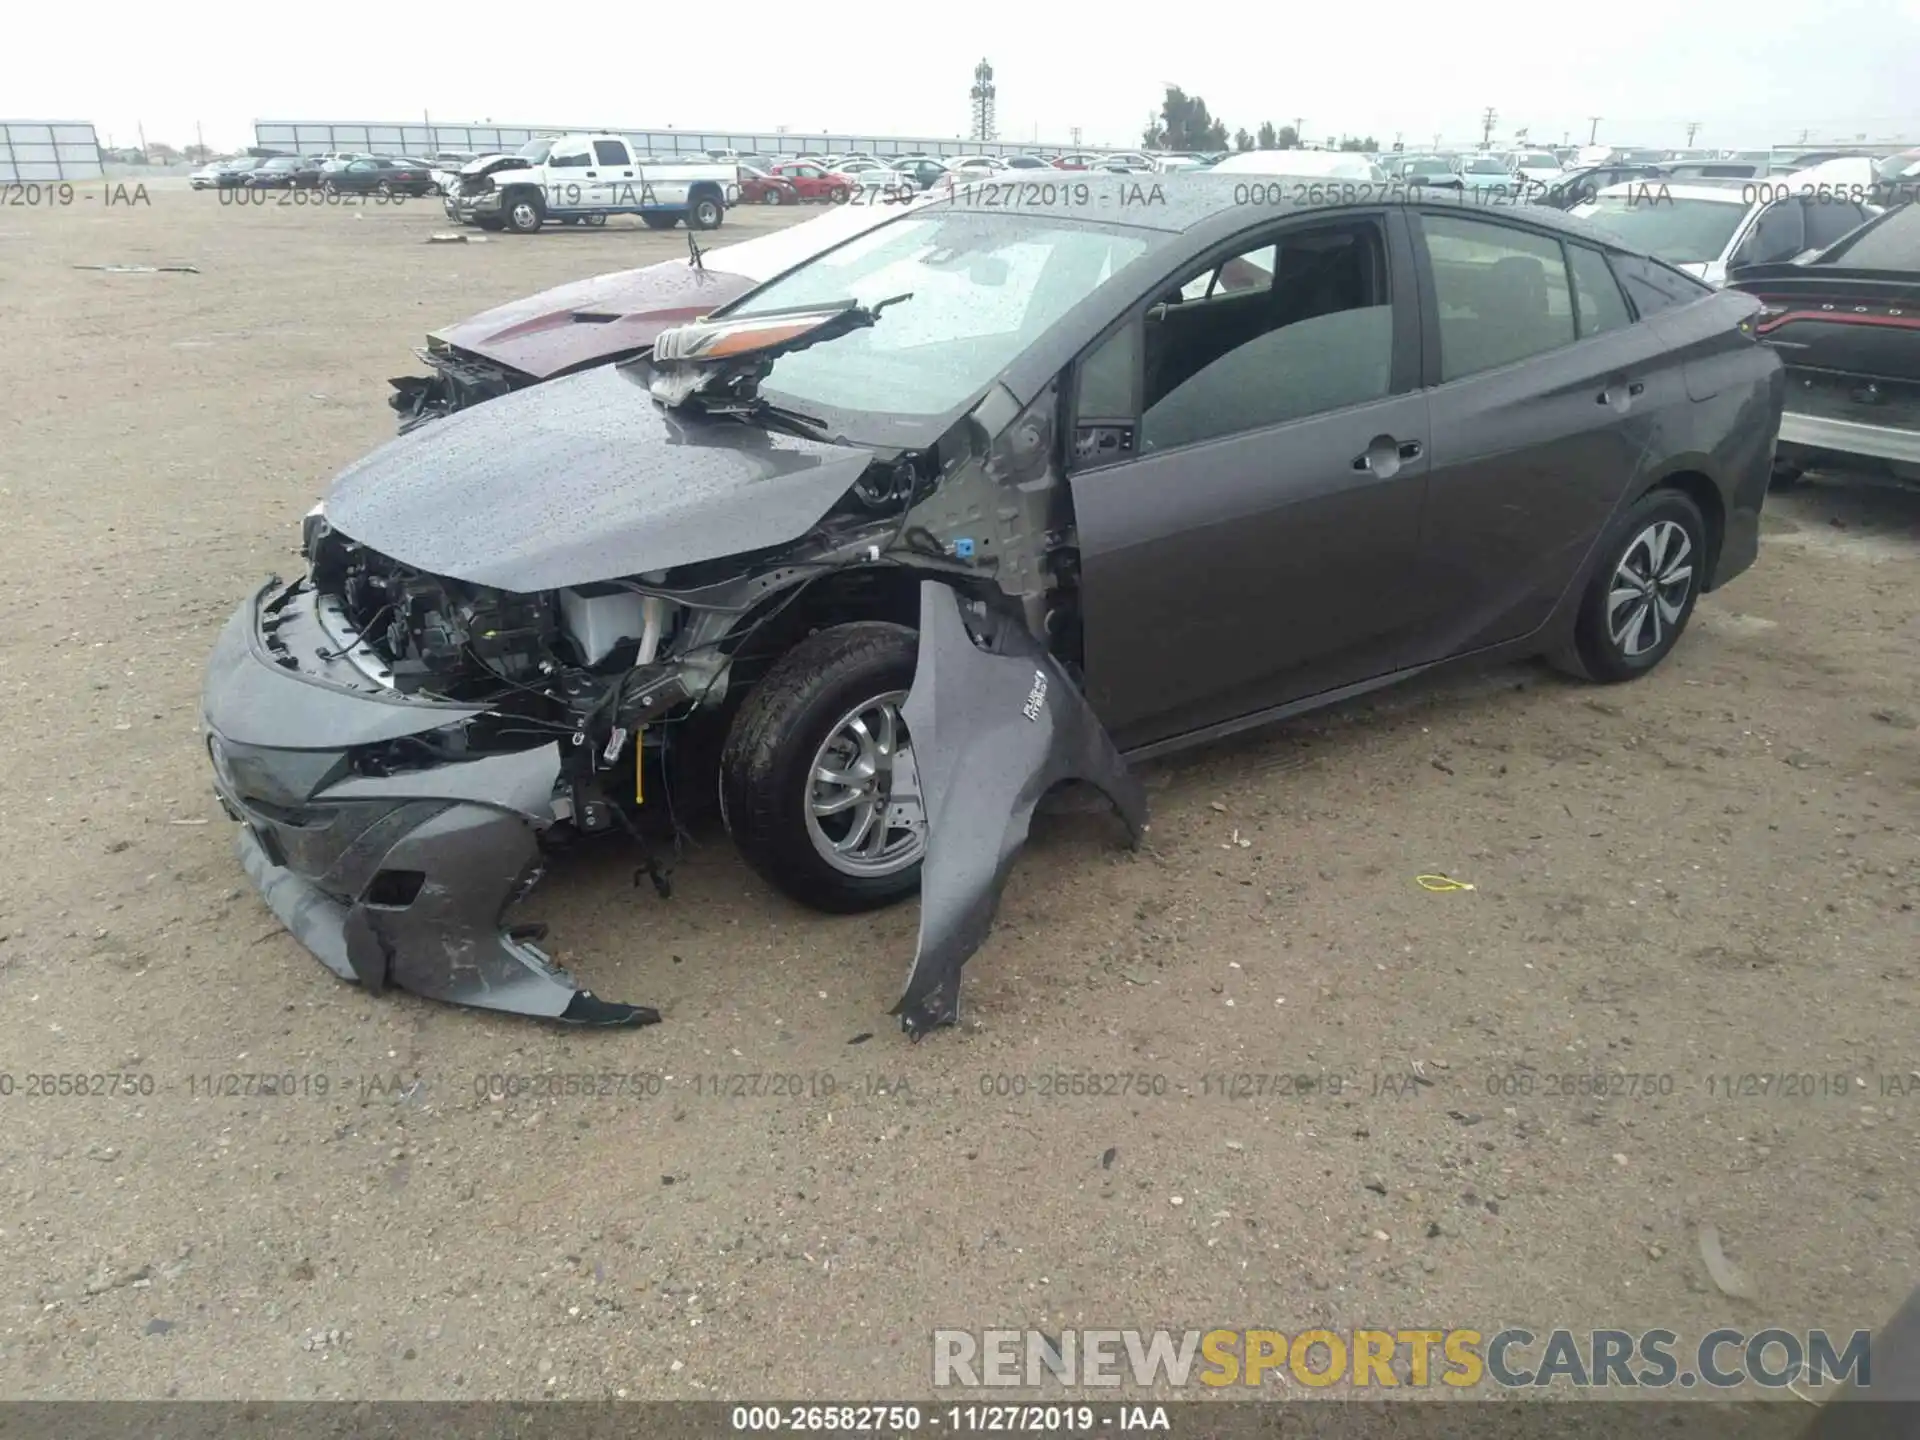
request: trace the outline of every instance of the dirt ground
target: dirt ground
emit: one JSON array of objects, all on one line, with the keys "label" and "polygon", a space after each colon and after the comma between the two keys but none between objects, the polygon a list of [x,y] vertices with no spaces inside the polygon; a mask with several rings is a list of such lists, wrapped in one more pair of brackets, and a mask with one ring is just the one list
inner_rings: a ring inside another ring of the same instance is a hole
[{"label": "dirt ground", "polygon": [[[1920,496],[1826,483],[1773,500],[1757,568],[1701,605],[1691,632],[1658,674],[1628,688],[1583,688],[1532,667],[1459,675],[1146,769],[1155,816],[1148,850],[1130,856],[1103,815],[1045,817],[964,985],[964,1026],[911,1047],[887,1017],[913,946],[914,910],[826,920],[773,896],[713,834],[682,863],[670,901],[631,885],[631,856],[612,848],[552,876],[527,904],[583,985],[666,1013],[641,1032],[578,1034],[344,986],[284,934],[243,879],[196,734],[200,668],[222,620],[265,572],[293,565],[298,521],[334,471],[393,433],[384,394],[428,328],[560,281],[681,253],[686,238],[623,227],[435,247],[436,208],[247,209],[175,187],[135,205],[0,210],[0,695],[0,1015],[0,1393],[10,1397],[912,1397],[930,1390],[932,1327],[1390,1326],[1865,1327],[1880,1323],[1916,1283],[1920,1124]],[[1754,1298],[1723,1295],[1699,1255],[1698,1226],[1714,1224]],[[135,1093],[73,1095],[35,1076],[105,1076]],[[193,263],[200,273],[109,274],[76,265]],[[227,1076],[282,1076],[279,1095],[225,1094]],[[790,216],[735,214],[718,243]],[[1128,1076],[1077,1096],[1052,1075]],[[1597,1099],[1573,1076],[1638,1076]],[[1435,894],[1414,881],[1435,872],[1475,887]]]}]

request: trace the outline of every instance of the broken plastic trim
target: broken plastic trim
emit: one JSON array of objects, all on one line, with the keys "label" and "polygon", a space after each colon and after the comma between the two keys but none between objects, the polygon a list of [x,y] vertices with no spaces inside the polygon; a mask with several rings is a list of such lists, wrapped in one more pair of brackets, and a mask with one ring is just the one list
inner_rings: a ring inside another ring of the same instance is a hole
[{"label": "broken plastic trim", "polygon": [[929,836],[921,877],[921,909],[917,951],[894,1013],[912,1038],[957,1022],[961,967],[988,935],[1011,863],[1026,840],[1034,808],[1049,790],[1070,779],[1088,782],[1107,796],[1128,828],[1131,844],[1137,847],[1147,826],[1145,793],[1067,672],[1024,628],[1001,622],[988,650],[975,643],[964,621],[959,594],[942,582],[923,581],[916,676],[902,711],[912,738]]}]

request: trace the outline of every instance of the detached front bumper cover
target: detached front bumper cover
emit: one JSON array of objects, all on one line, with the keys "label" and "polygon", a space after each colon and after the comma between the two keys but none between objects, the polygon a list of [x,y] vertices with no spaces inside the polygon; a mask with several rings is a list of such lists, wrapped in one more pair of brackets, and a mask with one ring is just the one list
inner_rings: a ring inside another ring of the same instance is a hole
[{"label": "detached front bumper cover", "polygon": [[[505,927],[505,913],[542,875],[538,835],[557,818],[553,802],[561,762],[557,744],[387,776],[357,775],[349,761],[351,747],[433,730],[472,712],[363,692],[277,663],[262,647],[259,617],[268,586],[230,619],[209,664],[202,700],[216,791],[229,814],[244,824],[237,845],[243,866],[276,916],[334,974],[378,992],[390,986],[463,1005],[589,1025],[644,1025],[661,1019],[654,1009],[609,1003],[583,990],[536,945],[543,927]],[[267,604],[282,655],[327,654],[327,638],[311,610],[311,593],[285,588]]]}]

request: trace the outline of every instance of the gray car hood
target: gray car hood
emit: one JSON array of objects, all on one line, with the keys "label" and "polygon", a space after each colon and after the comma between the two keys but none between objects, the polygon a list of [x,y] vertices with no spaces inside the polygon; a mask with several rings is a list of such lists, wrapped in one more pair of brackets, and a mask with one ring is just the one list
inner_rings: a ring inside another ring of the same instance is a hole
[{"label": "gray car hood", "polygon": [[326,519],[335,530],[389,557],[430,573],[511,591],[530,592],[584,584],[716,559],[793,541],[811,529],[841,498],[873,457],[867,449],[819,442],[734,421],[666,414],[624,366],[605,366],[502,396],[390,441],[340,473],[326,498]]}]

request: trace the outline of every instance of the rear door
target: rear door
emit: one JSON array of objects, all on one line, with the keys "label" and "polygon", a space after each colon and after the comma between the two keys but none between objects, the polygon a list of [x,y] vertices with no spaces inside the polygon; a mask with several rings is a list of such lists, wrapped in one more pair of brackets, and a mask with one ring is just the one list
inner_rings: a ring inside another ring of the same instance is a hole
[{"label": "rear door", "polygon": [[590,141],[593,163],[588,172],[603,208],[638,208],[641,204],[641,185],[636,164],[627,143],[618,137],[594,138]]},{"label": "rear door", "polygon": [[1426,279],[1423,371],[1431,386],[1431,469],[1419,552],[1419,587],[1428,600],[1414,652],[1418,661],[1432,661],[1527,635],[1545,622],[1625,491],[1640,472],[1647,440],[1662,411],[1688,404],[1683,375],[1652,326],[1635,323],[1600,251],[1500,217],[1430,212],[1417,216],[1416,245]]},{"label": "rear door", "polygon": [[1260,712],[1389,671],[1399,663],[1421,602],[1411,583],[1426,465],[1427,413],[1418,385],[1418,315],[1406,227],[1398,212],[1369,211],[1266,225],[1169,274],[1155,304],[1137,308],[1082,357],[1073,373],[1071,484],[1078,536],[1087,690],[1095,710],[1121,748],[1131,749]]}]

